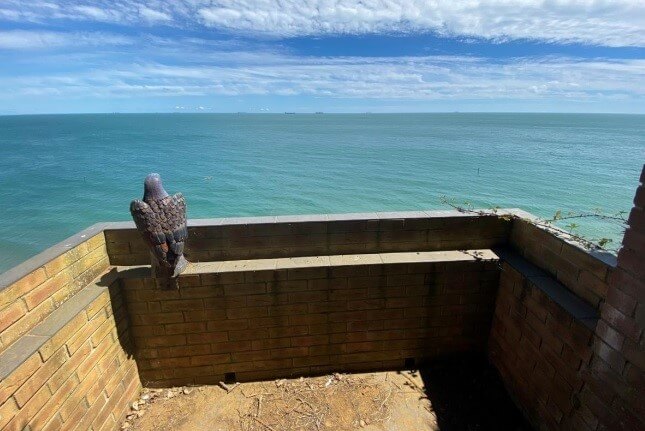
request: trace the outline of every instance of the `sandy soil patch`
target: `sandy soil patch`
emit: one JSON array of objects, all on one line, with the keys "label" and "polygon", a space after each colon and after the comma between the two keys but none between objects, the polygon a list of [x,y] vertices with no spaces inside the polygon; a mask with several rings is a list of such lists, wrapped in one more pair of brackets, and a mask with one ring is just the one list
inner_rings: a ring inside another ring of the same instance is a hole
[{"label": "sandy soil patch", "polygon": [[452,361],[420,371],[395,371],[358,374],[335,374],[325,376],[223,385],[144,390],[122,429],[142,431],[238,431],[333,431],[484,430],[503,430],[526,431],[531,429],[508,397],[495,371],[481,361]]}]

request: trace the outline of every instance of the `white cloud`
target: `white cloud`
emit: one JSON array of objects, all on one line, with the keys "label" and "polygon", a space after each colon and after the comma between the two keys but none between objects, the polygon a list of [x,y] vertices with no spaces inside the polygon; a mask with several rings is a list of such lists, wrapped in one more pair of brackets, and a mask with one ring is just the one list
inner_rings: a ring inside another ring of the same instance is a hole
[{"label": "white cloud", "polygon": [[160,11],[154,10],[146,7],[142,7],[138,10],[142,18],[150,22],[158,22],[171,21],[172,17],[168,14]]},{"label": "white cloud", "polygon": [[68,33],[43,31],[9,30],[11,31],[0,31],[0,49],[9,49],[14,50],[68,47],[72,46],[77,47],[115,45],[126,45],[132,43],[131,39],[124,36],[98,32],[78,33]]},{"label": "white cloud", "polygon": [[382,57],[364,58],[354,57],[309,59],[271,54],[262,61],[243,62],[233,65],[213,63],[196,66],[175,66],[153,63],[123,65],[109,69],[96,69],[81,73],[69,73],[62,75],[5,79],[0,88],[12,88],[11,94],[48,94],[68,97],[81,96],[134,98],[150,96],[283,95],[300,95],[339,98],[427,100],[598,100],[619,98],[637,100],[645,99],[645,60],[624,60],[557,58],[519,58],[499,63],[476,57],[443,56],[391,58]]},{"label": "white cloud", "polygon": [[418,33],[429,32],[467,39],[511,40],[524,39],[561,43],[573,42],[607,46],[645,46],[645,2],[641,0],[448,0],[439,1],[417,0],[177,0],[170,2],[155,0],[112,0],[40,2],[29,2],[21,0],[4,0],[0,13],[0,17],[10,20],[43,22],[54,19],[69,19],[103,21],[134,25],[139,24],[170,23],[192,27],[199,24],[236,33],[279,37],[379,33]]},{"label": "white cloud", "polygon": [[443,35],[482,38],[497,40],[510,39],[529,39],[556,42],[578,42],[612,46],[645,45],[645,3],[639,0],[632,1],[622,0],[611,2],[600,0],[547,1],[542,0],[452,1],[402,0],[395,1],[367,0],[358,1],[344,0],[282,0],[278,2],[270,0],[216,0],[212,6],[199,9],[199,14],[206,25],[238,31],[247,31],[279,36],[293,36],[331,34],[355,34],[393,32],[435,32]]},{"label": "white cloud", "polygon": [[121,15],[118,11],[116,11],[109,9],[102,9],[98,7],[84,5],[80,6],[73,6],[71,10],[76,12],[82,16],[99,21],[111,21],[120,19]]}]

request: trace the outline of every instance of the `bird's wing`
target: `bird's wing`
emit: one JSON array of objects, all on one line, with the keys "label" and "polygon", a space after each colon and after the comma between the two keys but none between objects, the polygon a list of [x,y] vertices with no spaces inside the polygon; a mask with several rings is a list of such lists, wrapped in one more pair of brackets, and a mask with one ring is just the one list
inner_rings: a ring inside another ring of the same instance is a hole
[{"label": "bird's wing", "polygon": [[166,236],[163,229],[162,220],[158,213],[152,210],[148,204],[140,200],[132,200],[130,207],[130,211],[137,227],[139,231],[154,253],[161,264],[168,264],[168,258],[167,254],[169,247],[166,241]]},{"label": "bird's wing", "polygon": [[163,211],[165,217],[162,221],[162,225],[166,240],[169,247],[173,254],[179,256],[183,254],[185,242],[188,236],[186,220],[186,202],[181,192],[174,195],[164,198],[160,207]]}]

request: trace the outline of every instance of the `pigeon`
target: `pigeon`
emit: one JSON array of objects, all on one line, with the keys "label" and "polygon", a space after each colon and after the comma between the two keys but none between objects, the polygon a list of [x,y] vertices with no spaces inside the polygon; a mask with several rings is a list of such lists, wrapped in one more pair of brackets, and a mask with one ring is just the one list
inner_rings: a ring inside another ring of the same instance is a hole
[{"label": "pigeon", "polygon": [[178,193],[171,196],[164,190],[160,175],[152,172],[145,178],[143,200],[132,200],[130,207],[130,212],[139,231],[150,248],[153,257],[158,263],[160,267],[173,277],[177,277],[186,267],[188,263],[183,255],[185,242],[188,237],[186,219],[186,203],[182,194]]}]

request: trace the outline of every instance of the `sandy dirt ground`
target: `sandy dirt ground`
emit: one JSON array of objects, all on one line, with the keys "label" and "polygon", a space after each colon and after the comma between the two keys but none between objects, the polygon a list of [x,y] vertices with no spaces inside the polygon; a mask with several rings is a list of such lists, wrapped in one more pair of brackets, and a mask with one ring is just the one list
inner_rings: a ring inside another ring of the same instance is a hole
[{"label": "sandy dirt ground", "polygon": [[485,367],[460,364],[454,364],[448,367],[436,367],[429,371],[395,371],[358,374],[335,374],[326,376],[224,385],[145,390],[124,423],[122,429],[142,431],[238,431],[317,431],[326,430],[345,431],[354,430],[371,431],[446,430],[501,430],[524,431],[530,429],[509,398],[495,374]]},{"label": "sandy dirt ground", "polygon": [[[141,417],[130,420],[128,429],[142,431],[165,430],[182,431],[205,430],[220,431],[239,430],[243,431],[348,430],[380,431],[433,430],[438,429],[436,418],[431,405],[423,389],[423,381],[418,373],[404,371],[346,375],[337,374],[323,377],[281,380],[227,385],[230,392],[219,386],[202,386],[191,388],[177,388],[159,392],[143,391],[144,402],[138,409],[145,412]],[[132,415],[136,417],[138,413],[134,411]]]}]

